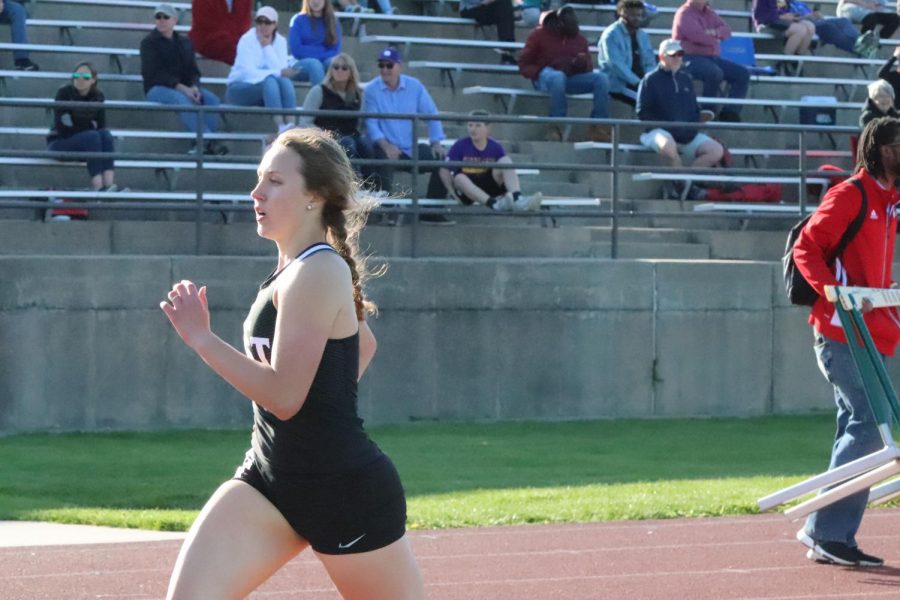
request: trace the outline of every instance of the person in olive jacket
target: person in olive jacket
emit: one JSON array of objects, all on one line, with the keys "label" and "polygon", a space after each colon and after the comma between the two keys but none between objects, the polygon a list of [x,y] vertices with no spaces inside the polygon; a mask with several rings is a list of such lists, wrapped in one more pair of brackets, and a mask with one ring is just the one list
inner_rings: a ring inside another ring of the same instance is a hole
[{"label": "person in olive jacket", "polygon": [[[163,2],[155,8],[155,29],[142,40],[140,50],[142,79],[147,100],[164,104],[188,106],[194,105],[217,106],[221,103],[219,98],[208,90],[199,86],[200,72],[197,65],[192,44],[188,38],[175,31],[178,20],[178,11],[171,5]],[[204,133],[213,133],[218,129],[219,115],[213,112],[205,113],[202,126],[196,112],[177,112],[185,129],[196,133],[201,126]],[[213,141],[207,141],[205,151],[209,154],[225,154],[229,151],[226,147]]]}]

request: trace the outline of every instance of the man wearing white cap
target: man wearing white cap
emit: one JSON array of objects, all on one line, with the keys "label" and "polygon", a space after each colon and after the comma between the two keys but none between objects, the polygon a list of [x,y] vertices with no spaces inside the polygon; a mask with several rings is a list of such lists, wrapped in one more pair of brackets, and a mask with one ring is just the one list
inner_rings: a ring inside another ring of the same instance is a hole
[{"label": "man wearing white cap", "polygon": [[[637,113],[639,120],[652,121],[667,121],[697,123],[701,122],[701,114],[693,88],[692,78],[681,69],[684,58],[684,51],[677,40],[668,39],[659,44],[659,63],[656,69],[643,78],[638,89]],[[710,168],[721,160],[724,150],[721,144],[693,127],[678,126],[664,129],[658,127],[649,129],[640,138],[643,144],[663,156],[668,166],[681,167],[685,162],[696,168]],[[710,111],[705,111],[704,120],[712,116]]]},{"label": "man wearing white cap", "polygon": [[[163,104],[187,106],[195,105],[216,106],[220,104],[218,97],[207,89],[199,87],[200,72],[196,62],[193,46],[189,39],[175,31],[178,20],[178,12],[171,4],[163,3],[156,6],[154,13],[156,27],[142,40],[140,48],[141,72],[147,100]],[[213,112],[206,113],[202,125],[196,112],[178,112],[178,116],[187,131],[196,132],[201,126],[205,134],[217,131],[219,115]],[[210,154],[227,154],[228,150],[225,146],[210,140],[203,152]]]}]

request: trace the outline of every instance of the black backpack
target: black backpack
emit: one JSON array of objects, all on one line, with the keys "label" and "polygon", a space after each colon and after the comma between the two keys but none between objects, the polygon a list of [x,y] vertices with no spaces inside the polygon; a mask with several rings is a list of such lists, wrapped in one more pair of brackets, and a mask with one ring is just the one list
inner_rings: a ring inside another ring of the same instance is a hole
[{"label": "black backpack", "polygon": [[[794,246],[801,232],[811,218],[812,213],[801,220],[790,230],[782,260],[784,282],[787,295],[792,304],[800,306],[813,306],[820,296],[803,276],[794,263],[793,254]],[[860,210],[843,235],[827,263],[831,265],[842,253],[846,247],[859,231],[866,217],[867,209],[867,196],[862,182],[856,178],[849,179],[860,192],[862,200]]]}]

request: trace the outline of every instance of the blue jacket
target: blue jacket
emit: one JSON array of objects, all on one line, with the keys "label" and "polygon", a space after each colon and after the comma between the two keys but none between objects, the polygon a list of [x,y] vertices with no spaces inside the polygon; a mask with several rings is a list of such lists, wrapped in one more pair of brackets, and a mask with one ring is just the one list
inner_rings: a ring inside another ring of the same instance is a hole
[{"label": "blue jacket", "polygon": [[339,22],[335,19],[336,39],[334,45],[325,45],[325,29],[324,20],[319,18],[314,19],[307,15],[298,13],[291,19],[288,38],[289,49],[291,54],[295,59],[314,58],[323,62],[336,56],[341,50],[341,42],[342,30]]},{"label": "blue jacket", "polygon": [[[644,77],[639,87],[636,111],[639,119],[649,121],[674,121],[699,123],[699,110],[691,76],[686,73],[683,68],[674,73],[664,70],[659,66]],[[694,127],[673,127],[666,129],[677,143],[682,144],[689,143],[696,136],[698,129]]]},{"label": "blue jacket", "polygon": [[[598,44],[598,62],[600,67],[608,76],[610,80],[610,93],[622,93],[628,85],[638,86],[641,80],[631,69],[632,61],[631,37],[624,22],[620,19],[603,31]],[[645,74],[649,73],[656,67],[657,59],[648,35],[642,28],[636,32],[636,37],[640,51],[641,61]]]},{"label": "blue jacket", "polygon": [[[437,107],[424,85],[415,78],[401,74],[398,87],[392,91],[378,76],[366,84],[362,112],[385,113],[402,113],[424,115],[434,115],[438,113]],[[367,134],[373,143],[385,138],[409,157],[413,157],[413,130],[411,121],[402,119],[383,119],[376,117],[368,117],[366,121]],[[437,120],[426,120],[430,143],[445,139],[441,121]]]}]

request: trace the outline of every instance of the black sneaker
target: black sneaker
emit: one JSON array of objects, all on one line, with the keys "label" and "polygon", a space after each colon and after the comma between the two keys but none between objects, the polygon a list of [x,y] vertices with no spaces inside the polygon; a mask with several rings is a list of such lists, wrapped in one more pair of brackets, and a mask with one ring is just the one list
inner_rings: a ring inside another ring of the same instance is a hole
[{"label": "black sneaker", "polygon": [[218,155],[223,156],[229,154],[230,151],[228,147],[223,144],[219,143],[215,141],[210,141],[206,144],[206,148],[204,154],[209,155]]},{"label": "black sneaker", "polygon": [[858,547],[852,547],[844,543],[835,541],[817,542],[807,535],[804,530],[799,530],[796,537],[804,546],[808,547],[807,558],[816,562],[833,564],[845,566],[878,567],[884,564],[883,559],[863,553]]},{"label": "black sneaker", "polygon": [[40,70],[38,65],[29,59],[25,58],[26,59],[19,59],[15,60],[15,70],[26,71],[38,71]]}]

